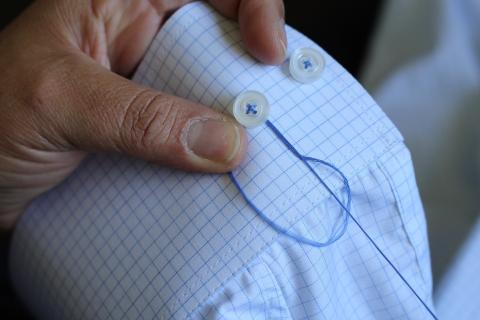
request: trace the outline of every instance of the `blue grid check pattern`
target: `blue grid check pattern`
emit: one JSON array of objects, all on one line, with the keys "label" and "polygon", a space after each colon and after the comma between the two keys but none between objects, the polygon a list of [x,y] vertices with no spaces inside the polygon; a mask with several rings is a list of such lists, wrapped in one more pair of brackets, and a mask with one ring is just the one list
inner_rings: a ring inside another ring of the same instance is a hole
[{"label": "blue grid check pattern", "polygon": [[[351,224],[342,238],[326,248],[314,248],[300,244],[275,232],[248,206],[226,175],[188,174],[117,155],[96,154],[90,157],[66,182],[37,200],[23,217],[16,230],[11,251],[11,271],[17,290],[38,317],[60,319],[416,319],[430,318],[426,311],[355,225]],[[366,92],[346,71],[318,46],[293,29],[287,28],[290,49],[310,47],[320,51],[325,57],[326,65],[321,79],[311,84],[301,84],[290,78],[287,67],[258,65],[243,49],[237,25],[219,15],[202,1],[185,6],[170,18],[154,40],[134,78],[139,83],[202,103],[224,112],[235,97],[246,90],[261,91],[271,103],[270,119],[301,153],[333,163],[349,178],[352,194],[352,212],[376,242],[423,298],[431,304],[431,282],[429,254],[423,210],[417,190],[409,153],[396,129]],[[265,126],[248,130],[250,144],[247,159],[234,173],[242,187],[261,210],[279,224],[315,241],[325,241],[342,216],[338,205],[309,172]],[[318,166],[319,173],[340,196],[344,183],[330,171]]]}]

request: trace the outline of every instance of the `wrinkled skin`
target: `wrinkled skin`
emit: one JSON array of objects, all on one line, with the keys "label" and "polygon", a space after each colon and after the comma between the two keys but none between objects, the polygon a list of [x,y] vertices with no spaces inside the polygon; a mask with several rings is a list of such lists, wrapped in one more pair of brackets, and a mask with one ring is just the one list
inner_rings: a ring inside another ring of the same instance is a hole
[{"label": "wrinkled skin", "polygon": [[[119,152],[164,165],[192,171],[225,172],[239,164],[245,152],[246,142],[244,130],[228,117],[198,104],[135,84],[126,78],[132,74],[154,36],[162,25],[175,10],[190,1],[176,0],[38,0],[11,24],[0,33],[0,146],[0,229],[10,230],[30,201],[62,181],[76,168],[89,151]],[[223,15],[238,20],[245,45],[249,52],[264,63],[277,64],[283,62],[286,46],[283,3],[279,0],[210,0],[211,4]]]}]

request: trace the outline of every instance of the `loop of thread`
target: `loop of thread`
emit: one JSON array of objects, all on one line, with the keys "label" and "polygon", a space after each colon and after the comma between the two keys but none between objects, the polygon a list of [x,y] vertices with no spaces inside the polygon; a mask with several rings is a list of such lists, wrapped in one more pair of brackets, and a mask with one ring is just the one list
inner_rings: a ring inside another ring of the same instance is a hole
[{"label": "loop of thread", "polygon": [[[231,180],[247,203],[256,213],[259,217],[271,227],[278,232],[301,243],[302,243],[316,247],[325,247],[335,242],[343,236],[347,228],[349,215],[342,207],[343,221],[339,228],[335,229],[329,239],[325,242],[315,241],[294,233],[276,223],[260,210],[247,195],[232,172],[228,172]],[[347,180],[343,173],[330,163],[318,159],[302,156],[300,158],[303,162],[310,161],[318,162],[335,170],[342,178],[344,183],[344,187],[347,191],[347,203],[346,207],[350,209],[351,197],[350,187]]]},{"label": "loop of thread", "polygon": [[[297,234],[293,233],[277,224],[261,211],[251,200],[247,195],[232,172],[227,173],[231,180],[248,205],[255,211],[257,215],[271,227],[278,232],[301,243],[317,247],[324,247],[333,243],[339,239],[345,234],[347,228],[349,217],[353,221],[374,247],[377,251],[389,265],[425,308],[434,320],[438,320],[437,316],[433,312],[406,279],[365,230],[350,212],[351,200],[351,192],[348,180],[341,170],[332,164],[322,160],[300,154],[299,152],[274,125],[274,124],[267,119],[266,124],[283,144],[308,168],[321,184],[336,201],[340,206],[344,215],[343,223],[339,229],[333,231],[330,239],[323,243],[309,239]],[[347,197],[346,205],[339,198],[317,173],[310,163],[318,163],[334,170],[342,178]]]}]

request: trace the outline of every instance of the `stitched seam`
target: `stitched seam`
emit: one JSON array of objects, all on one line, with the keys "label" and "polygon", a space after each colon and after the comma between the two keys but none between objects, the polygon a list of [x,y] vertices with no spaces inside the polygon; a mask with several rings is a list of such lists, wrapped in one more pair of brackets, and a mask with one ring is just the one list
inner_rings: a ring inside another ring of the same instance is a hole
[{"label": "stitched seam", "polygon": [[[190,314],[187,319],[192,319],[192,315],[198,312],[198,310],[206,304],[212,297],[215,294],[240,273],[249,265],[269,248],[274,244],[278,242],[279,238],[283,235],[277,234],[268,242],[267,242],[260,248],[258,252],[253,255],[243,263],[233,272],[222,281],[221,281],[219,285],[213,288],[205,298],[203,302],[201,302],[189,312]],[[379,159],[385,154],[383,153],[389,152],[399,146],[404,146],[404,144],[401,140],[397,140],[387,146],[380,152],[376,155],[375,160],[368,164],[361,167],[361,169],[358,169],[358,173],[353,177],[347,177],[351,183],[351,185],[356,182],[357,182],[362,173],[368,168],[377,164]],[[294,221],[293,225],[300,221],[301,217]],[[415,254],[418,264],[418,256],[415,250]],[[423,273],[422,276],[423,279]]]},{"label": "stitched seam", "polygon": [[402,228],[406,236],[408,242],[414,251],[416,264],[418,271],[422,278],[424,285],[426,285],[426,281],[422,270],[418,251],[413,242],[410,234],[406,226],[407,224],[405,218],[406,213],[401,198],[398,193],[395,187],[395,183],[381,159],[378,159],[377,164],[381,173],[384,175],[390,187],[390,191],[391,191],[395,199],[395,204],[397,208],[399,216],[401,220],[402,224]]}]

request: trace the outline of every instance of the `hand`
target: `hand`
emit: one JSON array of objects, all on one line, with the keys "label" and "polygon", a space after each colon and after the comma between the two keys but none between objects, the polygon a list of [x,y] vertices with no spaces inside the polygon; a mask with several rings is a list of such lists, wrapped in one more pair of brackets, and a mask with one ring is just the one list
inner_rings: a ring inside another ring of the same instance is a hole
[{"label": "hand", "polygon": [[[0,203],[0,229],[11,228],[31,200],[59,183],[73,171],[89,151],[121,152],[157,163],[192,171],[225,172],[239,164],[245,152],[246,140],[244,131],[229,118],[201,105],[138,85],[124,78],[132,73],[155,34],[172,12],[189,1],[185,0],[38,0],[0,34]],[[227,17],[238,19],[246,47],[259,60],[272,64],[280,63],[284,59],[286,42],[284,30],[283,3],[279,0],[210,0],[211,4]]]}]

